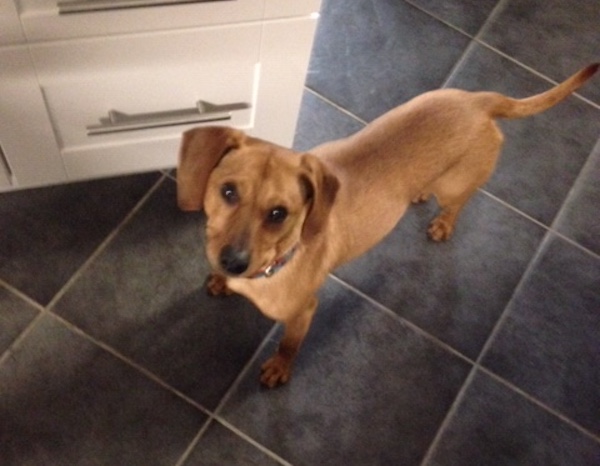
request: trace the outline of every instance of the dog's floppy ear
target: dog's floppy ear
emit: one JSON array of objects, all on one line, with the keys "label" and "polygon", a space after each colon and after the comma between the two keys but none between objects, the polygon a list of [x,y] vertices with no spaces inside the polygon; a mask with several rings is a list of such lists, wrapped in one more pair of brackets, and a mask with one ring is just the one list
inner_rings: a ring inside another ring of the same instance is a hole
[{"label": "dog's floppy ear", "polygon": [[300,176],[301,187],[305,196],[306,201],[310,203],[309,210],[303,226],[302,235],[302,239],[308,240],[321,231],[326,221],[332,206],[333,206],[337,192],[339,188],[339,181],[325,166],[318,158],[310,154],[306,154],[302,156],[301,165],[303,172]]},{"label": "dog's floppy ear", "polygon": [[185,211],[194,211],[202,209],[208,179],[213,169],[227,152],[234,148],[238,148],[246,137],[242,131],[226,127],[213,126],[196,128],[186,131],[183,136],[180,148],[177,176],[177,194],[179,208]]}]

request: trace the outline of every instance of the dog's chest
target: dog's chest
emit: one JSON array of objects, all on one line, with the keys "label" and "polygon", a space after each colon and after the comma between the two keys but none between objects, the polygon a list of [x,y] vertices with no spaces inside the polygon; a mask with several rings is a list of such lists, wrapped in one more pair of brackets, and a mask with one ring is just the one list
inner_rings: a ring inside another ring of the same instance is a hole
[{"label": "dog's chest", "polygon": [[272,277],[250,278],[227,278],[227,285],[231,290],[247,298],[267,317],[274,320],[279,321],[285,320],[290,313],[291,301],[290,294],[285,288],[279,275],[285,274],[285,270],[282,270]]}]

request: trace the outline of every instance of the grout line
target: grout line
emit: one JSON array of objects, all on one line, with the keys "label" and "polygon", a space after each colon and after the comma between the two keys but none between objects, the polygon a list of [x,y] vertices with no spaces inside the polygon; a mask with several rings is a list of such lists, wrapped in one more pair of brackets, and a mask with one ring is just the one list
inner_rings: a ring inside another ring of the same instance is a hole
[{"label": "grout line", "polygon": [[15,350],[20,346],[22,341],[27,337],[32,330],[37,324],[37,322],[46,314],[43,312],[39,312],[32,320],[27,326],[15,339],[11,344],[0,356],[0,368]]},{"label": "grout line", "polygon": [[576,241],[568,237],[563,234],[553,230],[549,230],[557,237],[575,247],[585,253],[596,259],[600,260],[600,254],[597,253],[576,242]]},{"label": "grout line", "polygon": [[232,384],[224,395],[215,409],[209,413],[209,421],[200,430],[188,447],[175,466],[182,466],[208,429],[213,422],[212,421],[218,422],[234,434],[277,461],[285,465],[291,466],[290,464],[237,428],[224,419],[220,414],[224,407],[256,361],[258,357],[269,343],[279,328],[279,324],[274,324],[240,372]]},{"label": "grout line", "polygon": [[483,188],[479,188],[479,191],[483,194],[487,196],[491,199],[497,202],[506,208],[546,230],[551,230],[550,227],[538,220],[524,212],[516,207],[491,193]]},{"label": "grout line", "polygon": [[551,232],[547,232],[541,242],[514,289],[511,297],[500,315],[482,347],[473,367],[465,380],[454,401],[439,427],[434,438],[429,447],[420,465],[425,466],[429,463],[439,444],[448,426],[456,413],[458,406],[462,403],[466,392],[478,370],[482,369],[481,361],[494,341],[496,337],[508,316],[511,304],[535,265],[549,238]]},{"label": "grout line", "polygon": [[425,466],[429,463],[439,444],[447,427],[453,419],[455,414],[462,403],[471,384],[478,370],[478,366],[474,365],[470,370],[444,418],[420,463],[420,466]]},{"label": "grout line", "polygon": [[90,266],[95,259],[110,245],[114,239],[144,205],[146,202],[159,187],[167,177],[164,173],[151,188],[144,195],[126,216],[104,240],[100,244],[81,266],[73,274],[52,299],[46,307],[47,310],[51,310],[70,288]]},{"label": "grout line", "polygon": [[177,181],[176,176],[175,174],[171,174],[171,173],[176,167],[171,168],[173,169],[168,169],[162,170],[162,173],[168,178],[176,182]]},{"label": "grout line", "polygon": [[567,213],[567,205],[575,199],[576,193],[575,189],[584,177],[590,173],[595,162],[593,159],[597,149],[600,149],[600,138],[593,147],[587,157],[586,161],[581,168],[570,189],[555,217],[551,225],[550,229],[556,233],[556,234],[570,243],[588,252],[596,258],[600,258],[600,254],[590,250],[558,232],[561,223]]},{"label": "grout line", "polygon": [[5,289],[30,305],[40,311],[44,311],[44,306],[39,303],[29,296],[10,284],[6,282],[0,278],[0,287]]},{"label": "grout line", "polygon": [[541,409],[558,418],[584,435],[597,442],[600,443],[600,435],[595,434],[571,419],[565,415],[537,399],[522,389],[483,366],[479,365],[478,366],[482,373],[484,373],[494,379],[494,380],[520,395],[527,400]]},{"label": "grout line", "polygon": [[45,312],[43,306],[19,290],[0,278],[0,287],[5,289],[10,293],[35,308],[38,312],[27,325],[11,343],[4,352],[0,353],[0,367],[3,365],[4,361],[8,359],[10,355],[14,352],[14,349],[19,347],[22,340],[26,338],[26,337],[36,325],[38,320],[43,316]]},{"label": "grout line", "polygon": [[459,59],[455,63],[445,79],[442,84],[441,88],[447,88],[448,85],[451,79],[455,77],[460,70],[462,66],[466,61],[470,54],[477,44],[476,40],[472,40],[465,49]]},{"label": "grout line", "polygon": [[[475,35],[471,35],[445,20],[413,3],[413,0],[405,0],[405,2],[420,10],[449,27],[459,32],[472,39],[471,43],[467,47],[464,52],[455,64],[441,87],[447,87],[448,83],[456,74],[458,70],[462,65],[474,46],[479,45],[488,49],[539,77],[554,85],[560,84],[559,82],[542,73],[486,42],[482,37],[487,31],[495,19],[504,8],[508,0],[499,0],[488,16],[483,24]],[[600,110],[600,105],[576,92],[572,95],[595,108]]]},{"label": "grout line", "polygon": [[472,39],[474,36],[471,34],[439,16],[436,14],[424,8],[419,5],[414,3],[414,0],[404,0],[404,2],[426,14],[436,20],[440,22],[446,26]]},{"label": "grout line", "polygon": [[199,430],[183,453],[182,454],[179,459],[175,464],[175,466],[182,466],[189,458],[189,457],[205,433],[213,422],[213,418],[209,417],[207,420]]},{"label": "grout line", "polygon": [[46,315],[49,315],[71,331],[86,339],[87,341],[107,352],[138,372],[197,409],[207,416],[211,417],[212,413],[206,408],[196,401],[170,385],[158,376],[149,370],[123,354],[106,343],[90,335],[80,328],[55,313],[48,311]]},{"label": "grout line", "polygon": [[[134,215],[151,195],[162,183],[167,175],[163,175],[157,181],[140,200],[113,231],[105,238],[85,262],[79,267],[53,298],[47,306],[45,307],[5,281],[0,279],[0,285],[23,300],[37,309],[40,312],[18,336],[4,353],[0,354],[0,366],[18,346],[42,317],[49,314],[52,308],[71,286],[89,266],[94,259],[100,254],[118,233],[122,228]],[[80,333],[91,339],[92,338],[76,327],[71,327]],[[55,314],[51,313],[52,316],[59,317]],[[66,322],[61,317],[61,321]]]},{"label": "grout line", "polygon": [[0,287],[5,289],[10,293],[14,295],[18,298],[24,301],[36,309],[38,312],[27,325],[10,344],[5,351],[0,353],[0,367],[9,356],[20,344],[21,341],[26,337],[37,322],[44,314],[44,307],[17,289],[0,278]]},{"label": "grout line", "polygon": [[413,3],[414,0],[405,0],[405,2],[435,19],[445,25],[467,37],[471,40],[457,61],[456,61],[440,88],[447,88],[450,81],[458,72],[476,45],[480,43],[478,39],[491,22],[499,13],[500,10],[504,8],[504,4],[508,0],[499,0],[477,32],[473,35],[463,30],[433,13],[425,9],[418,5]]},{"label": "grout line", "polygon": [[463,360],[468,363],[474,365],[475,361],[470,358],[451,346],[405,318],[399,315],[392,310],[347,282],[332,274],[328,276],[350,291],[368,302],[381,311],[409,328],[432,342],[438,346]]},{"label": "grout line", "polygon": [[[499,55],[529,72],[553,85],[557,85],[561,82],[553,79],[539,71],[529,66],[504,52],[478,38],[473,39],[480,45]],[[575,92],[570,95],[574,97],[599,110],[600,110],[600,104],[596,103],[576,92]],[[577,71],[573,71],[574,74]]]},{"label": "grout line", "polygon": [[214,410],[214,415],[215,417],[219,416],[224,407],[240,384],[242,380],[247,374],[264,349],[273,338],[273,337],[278,330],[280,326],[279,324],[274,324],[263,339],[253,354],[249,359],[225,394],[224,395],[217,406]]},{"label": "grout line", "polygon": [[474,361],[413,323],[395,313],[390,309],[336,276],[330,275],[334,280],[349,290],[371,303],[380,310],[398,320],[436,344],[472,365],[470,370],[446,415],[420,464],[424,466],[430,461],[446,430],[464,399],[467,391],[479,369],[487,374],[547,412],[596,441],[600,441],[600,437],[595,435],[566,416],[546,405],[529,394],[515,386],[511,383],[482,366],[481,362],[508,317],[510,306],[515,297],[526,281],[553,234],[561,236],[544,225],[487,192],[483,192],[487,195],[541,226],[546,230],[546,234],[540,243],[535,253],[524,271],[510,298],[491,331],[476,360]]},{"label": "grout line", "polygon": [[508,3],[508,0],[499,0],[494,7],[474,37],[476,40],[480,39],[483,34],[487,31],[493,22],[499,15],[504,8],[506,3]]},{"label": "grout line", "polygon": [[337,104],[316,91],[309,87],[305,86],[305,90],[315,96],[344,114],[352,118],[365,126],[368,125],[368,122],[353,114],[353,113]]},{"label": "grout line", "polygon": [[582,251],[597,259],[600,259],[600,254],[593,251],[580,244],[576,241],[566,236],[554,228],[555,225],[559,216],[563,210],[563,208],[569,197],[568,195],[555,217],[552,226],[548,226],[534,218],[505,201],[497,197],[484,189],[479,188],[479,191],[505,207],[513,211],[528,220],[532,222],[565,241],[581,250]]},{"label": "grout line", "polygon": [[504,309],[497,320],[481,350],[475,364],[480,366],[483,358],[495,340],[497,334],[500,330],[507,318],[512,304],[515,298],[522,288],[525,282],[529,277],[532,271],[537,264],[540,257],[545,250],[552,234],[549,230],[544,236],[539,244],[537,249],[523,273],[519,281],[515,287],[510,298],[507,303]]},{"label": "grout line", "polygon": [[458,394],[451,408],[444,419],[428,449],[427,453],[422,461],[421,466],[425,466],[430,460],[446,430],[464,397],[466,391],[470,385],[476,373],[481,367],[481,361],[491,346],[504,323],[508,317],[510,307],[515,297],[524,285],[524,283],[537,263],[539,257],[544,249],[550,235],[548,231],[539,245],[537,250],[528,264],[505,307],[496,322],[480,351],[474,366]]},{"label": "grout line", "polygon": [[216,417],[215,420],[230,431],[267,455],[278,462],[283,466],[293,466],[293,465],[279,456],[233,425],[224,419],[220,417]]}]

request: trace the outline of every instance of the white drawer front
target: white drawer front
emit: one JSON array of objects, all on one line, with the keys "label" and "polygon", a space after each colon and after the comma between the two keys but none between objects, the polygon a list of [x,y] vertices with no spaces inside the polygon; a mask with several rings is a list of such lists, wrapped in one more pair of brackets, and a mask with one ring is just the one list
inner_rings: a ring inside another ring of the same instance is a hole
[{"label": "white drawer front", "polygon": [[[171,150],[174,141],[178,141],[183,130],[199,124],[198,120],[218,117],[218,123],[249,129],[253,127],[256,93],[260,72],[259,60],[261,29],[260,24],[176,32],[163,35],[142,35],[134,37],[34,46],[31,50],[37,67],[40,82],[58,139],[69,178],[76,178],[174,166],[178,150]],[[204,101],[225,108],[213,110],[208,104],[204,114],[194,113],[197,101]],[[113,115],[113,122],[101,125],[100,118],[106,118],[111,110],[119,113]]]},{"label": "white drawer front", "polygon": [[[99,0],[72,0],[16,0],[21,14],[21,20],[28,40],[32,41],[95,36],[103,36],[111,34],[173,29],[205,25],[228,24],[261,19],[263,15],[264,0],[208,0],[197,2],[189,0]],[[77,4],[91,9],[91,11],[63,13],[67,10],[77,9]],[[138,5],[134,8],[123,8],[124,5]]]}]

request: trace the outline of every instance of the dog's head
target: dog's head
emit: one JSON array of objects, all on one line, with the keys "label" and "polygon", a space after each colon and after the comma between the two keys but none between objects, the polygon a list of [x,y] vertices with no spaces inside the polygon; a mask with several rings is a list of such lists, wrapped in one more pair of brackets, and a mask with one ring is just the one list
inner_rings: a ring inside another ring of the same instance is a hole
[{"label": "dog's head", "polygon": [[249,277],[257,275],[298,246],[302,242],[309,242],[324,228],[339,186],[337,178],[331,174],[320,160],[309,154],[301,154],[249,136],[238,130],[222,127],[206,127],[189,130],[183,135],[177,176],[178,188],[178,204],[182,210],[204,210],[207,216],[207,256],[214,269],[228,276]]}]

